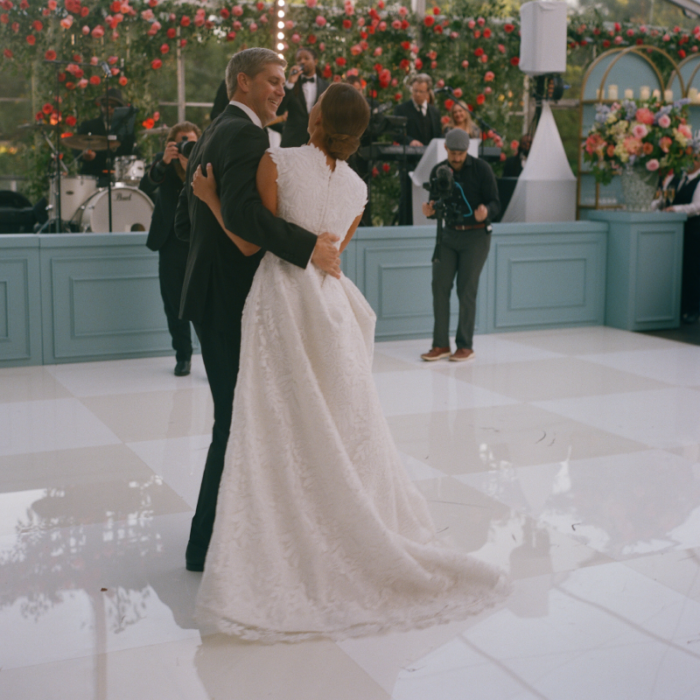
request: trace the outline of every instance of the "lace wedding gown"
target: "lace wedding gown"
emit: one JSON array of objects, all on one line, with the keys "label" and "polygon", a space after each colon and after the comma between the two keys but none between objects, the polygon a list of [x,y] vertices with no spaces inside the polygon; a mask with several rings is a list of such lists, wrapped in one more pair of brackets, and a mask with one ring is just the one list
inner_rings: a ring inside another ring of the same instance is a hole
[{"label": "lace wedding gown", "polygon": [[[258,269],[243,313],[241,363],[235,395],[232,429],[218,500],[216,518],[198,599],[198,618],[223,632],[267,642],[294,641],[320,636],[335,639],[387,631],[423,627],[472,615],[502,598],[507,586],[501,572],[438,543],[426,501],[407,476],[382,411],[371,373],[375,314],[352,281],[326,276],[310,263],[305,271],[267,253]],[[366,187],[344,161],[331,171],[321,150],[308,146],[269,150],[278,168],[278,216],[316,233],[327,231],[343,237],[366,203]]]}]

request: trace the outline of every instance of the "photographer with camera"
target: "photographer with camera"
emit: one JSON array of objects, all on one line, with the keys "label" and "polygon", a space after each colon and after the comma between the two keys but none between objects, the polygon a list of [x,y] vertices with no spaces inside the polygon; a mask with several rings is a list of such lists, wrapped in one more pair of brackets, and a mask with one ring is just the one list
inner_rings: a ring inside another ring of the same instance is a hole
[{"label": "photographer with camera", "polygon": [[[448,158],[433,168],[427,188],[430,192],[430,201],[422,206],[424,216],[438,219],[438,234],[433,260],[432,285],[434,316],[433,346],[430,351],[421,355],[424,361],[433,361],[448,357],[456,362],[474,359],[472,346],[476,311],[476,299],[480,274],[489,252],[492,227],[490,221],[499,215],[500,205],[496,179],[491,167],[484,161],[467,154],[470,138],[467,132],[460,129],[454,129],[447,133],[445,142]],[[450,296],[456,274],[459,312],[456,340],[457,348],[452,355],[449,340]]]},{"label": "photographer with camera", "polygon": [[160,288],[173,348],[176,353],[176,366],[174,372],[175,376],[185,376],[190,373],[191,365],[192,346],[190,322],[179,318],[180,300],[189,249],[189,245],[176,237],[174,231],[174,221],[177,204],[184,182],[189,153],[202,133],[194,123],[182,122],[172,127],[167,137],[165,150],[157,155],[140,184],[140,188],[154,200],[155,206],[146,245],[150,249],[159,253],[159,272]]}]

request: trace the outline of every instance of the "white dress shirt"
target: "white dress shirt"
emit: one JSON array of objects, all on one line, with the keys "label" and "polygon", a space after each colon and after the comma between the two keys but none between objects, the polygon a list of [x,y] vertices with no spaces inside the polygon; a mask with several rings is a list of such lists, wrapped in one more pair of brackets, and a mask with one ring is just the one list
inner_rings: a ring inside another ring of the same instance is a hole
[{"label": "white dress shirt", "polygon": [[[317,86],[317,79],[316,75],[308,78],[302,74],[298,79],[307,78],[301,87],[303,92],[308,113],[310,113],[316,101],[318,87]],[[287,80],[286,87],[290,90],[294,88],[295,83]]]},{"label": "white dress shirt", "polygon": [[421,105],[419,105],[412,99],[414,105],[417,111],[421,112],[424,117],[427,113],[428,103],[427,101],[425,102]]},{"label": "white dress shirt", "polygon": [[258,116],[251,108],[244,104],[235,100],[231,100],[229,104],[230,104],[240,109],[246,113],[250,118],[256,126],[262,128],[262,122]]}]

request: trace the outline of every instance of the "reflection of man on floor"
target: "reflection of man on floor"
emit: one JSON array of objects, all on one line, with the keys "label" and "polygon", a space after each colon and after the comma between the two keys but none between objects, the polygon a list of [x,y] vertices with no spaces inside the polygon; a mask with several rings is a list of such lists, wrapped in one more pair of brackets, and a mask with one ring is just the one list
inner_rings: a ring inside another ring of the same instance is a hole
[{"label": "reflection of man on floor", "polygon": [[[445,141],[448,159],[434,166],[430,178],[430,202],[423,204],[423,213],[430,218],[436,217],[435,201],[439,198],[437,183],[439,169],[448,166],[453,172],[454,183],[451,194],[444,199],[443,235],[436,248],[433,264],[432,286],[434,314],[433,347],[421,356],[424,361],[433,361],[448,357],[455,362],[474,359],[473,339],[476,311],[476,299],[480,274],[488,255],[491,239],[491,221],[501,212],[496,180],[491,167],[484,161],[468,155],[469,135],[464,130],[454,129],[447,134]],[[459,303],[459,313],[456,339],[457,349],[452,355],[449,340],[450,296],[455,277],[457,277],[457,292]]]}]

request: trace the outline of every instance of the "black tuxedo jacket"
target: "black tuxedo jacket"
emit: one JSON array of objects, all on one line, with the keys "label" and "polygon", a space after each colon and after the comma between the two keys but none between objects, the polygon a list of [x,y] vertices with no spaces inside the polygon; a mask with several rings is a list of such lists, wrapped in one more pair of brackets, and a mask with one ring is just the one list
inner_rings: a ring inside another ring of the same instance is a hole
[{"label": "black tuxedo jacket", "polygon": [[[309,113],[307,109],[300,78],[291,90],[285,87],[285,96],[278,110],[278,115],[288,111],[287,121],[285,122],[281,145],[283,147],[297,147],[308,143],[309,139],[308,128]],[[329,85],[327,81],[317,75],[317,91],[316,102]]]},{"label": "black tuxedo jacket", "polygon": [[440,138],[442,133],[441,127],[440,114],[437,108],[429,104],[427,108],[427,112],[425,118],[422,114],[415,106],[411,99],[395,108],[394,113],[397,116],[406,117],[408,121],[406,131],[407,135],[407,139],[406,143],[410,143],[414,139],[419,141],[426,147],[433,138]]},{"label": "black tuxedo jacket", "polygon": [[[160,250],[174,233],[175,212],[183,185],[172,164],[168,165],[162,163],[163,153],[158,153],[152,165],[142,179],[139,188],[154,200],[154,208],[146,244],[148,248],[154,251]],[[163,169],[163,176],[159,177],[159,169]]]},{"label": "black tuxedo jacket", "polygon": [[[304,229],[274,216],[263,205],[256,188],[256,175],[259,162],[269,145],[266,131],[256,126],[243,111],[230,104],[197,142],[189,158],[186,179],[178,204],[175,220],[175,233],[178,238],[189,241],[190,247],[182,294],[180,317],[201,325],[214,323],[224,332],[239,325],[244,303],[262,254],[266,249],[285,260],[304,269],[309,261],[317,239],[315,235]],[[228,237],[207,205],[193,194],[190,185],[195,170],[201,163],[203,171],[208,163],[212,163],[222,207],[222,216],[227,229],[263,249],[256,255],[245,257]]]}]

